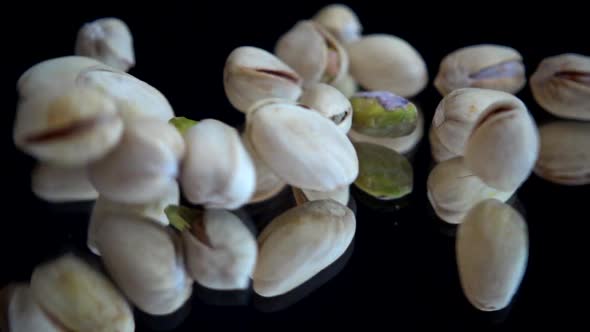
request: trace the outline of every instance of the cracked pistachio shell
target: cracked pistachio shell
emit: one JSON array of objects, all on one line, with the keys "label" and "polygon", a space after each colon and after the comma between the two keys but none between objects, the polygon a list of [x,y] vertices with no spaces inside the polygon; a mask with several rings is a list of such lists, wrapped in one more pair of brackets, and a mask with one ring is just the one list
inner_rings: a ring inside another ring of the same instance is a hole
[{"label": "cracked pistachio shell", "polygon": [[354,236],[356,228],[356,221],[354,213],[348,208],[332,200],[320,200],[308,202],[288,210],[274,219],[262,232],[258,237],[259,253],[258,260],[253,278],[253,284],[255,292],[264,297],[271,297],[286,293],[307,281],[332,263],[342,255],[350,244]]},{"label": "cracked pistachio shell", "polygon": [[119,18],[103,18],[84,24],[78,32],[75,47],[75,54],[89,57],[95,59],[112,67],[123,71],[127,71],[135,65],[135,58],[133,46],[133,38],[128,26]]},{"label": "cracked pistachio shell", "polygon": [[200,284],[208,288],[219,290],[230,290],[245,289],[249,287],[250,279],[255,267],[257,254],[257,245],[255,237],[240,219],[229,211],[221,210],[205,210],[197,219],[188,221],[191,225],[191,229],[185,229],[182,234],[185,255],[189,274]]},{"label": "cracked pistachio shell", "polygon": [[530,80],[531,90],[536,101],[541,106],[547,111],[556,116],[564,118],[590,121],[590,57],[584,55],[568,53],[546,58],[539,65]]},{"label": "cracked pistachio shell", "polygon": [[414,149],[423,137],[424,125],[423,113],[417,110],[417,115],[416,128],[408,135],[394,138],[384,137],[378,137],[366,135],[359,133],[352,128],[348,133],[349,138],[354,142],[365,142],[380,145],[397,152],[401,154],[407,153]]},{"label": "cracked pistachio shell", "polygon": [[98,193],[90,182],[88,178],[86,167],[63,167],[45,163],[40,163],[32,170],[31,181],[31,187],[36,196],[46,201],[56,203],[64,202],[87,201],[94,200],[98,197]]},{"label": "cracked pistachio shell", "polygon": [[110,151],[120,140],[123,129],[123,122],[119,116],[119,109],[113,100],[104,94],[92,89],[76,87],[60,91],[62,95],[51,91],[45,92],[41,91],[37,94],[28,96],[20,100],[15,118],[13,137],[16,146],[23,151],[41,161],[64,166],[82,166],[100,158]]},{"label": "cracked pistachio shell", "polygon": [[89,223],[87,237],[87,246],[95,255],[101,255],[96,245],[96,235],[106,217],[110,214],[126,214],[140,217],[144,217],[163,226],[168,226],[168,219],[165,213],[165,209],[168,205],[175,204],[179,204],[180,198],[180,192],[179,187],[175,180],[168,183],[165,191],[162,196],[152,202],[140,204],[131,204],[112,201],[103,196],[99,196],[93,207]]},{"label": "cracked pistachio shell", "polygon": [[560,184],[569,185],[582,185],[590,183],[590,123],[560,121],[551,123],[541,126],[539,130],[541,142],[539,157],[535,166],[534,171],[537,175],[549,181]]},{"label": "cracked pistachio shell", "polygon": [[0,310],[2,310],[2,315],[5,315],[4,319],[0,320],[0,330],[10,332],[63,332],[64,330],[49,319],[37,303],[31,293],[29,286],[25,284],[11,284],[4,289],[0,295],[1,299],[4,303],[0,303]]},{"label": "cracked pistachio shell", "polygon": [[388,200],[400,198],[411,193],[413,189],[413,168],[409,161],[402,155],[393,150],[384,147],[379,145],[368,143],[354,143],[359,159],[359,176],[354,182],[357,187],[368,194],[382,200]]},{"label": "cracked pistachio shell", "polygon": [[189,129],[183,136],[187,147],[187,154],[181,170],[180,179],[182,191],[187,199],[194,204],[200,204],[210,208],[236,209],[246,204],[251,198],[256,188],[256,173],[254,164],[248,152],[244,146],[236,129],[214,119],[205,119]]},{"label": "cracked pistachio shell", "polygon": [[346,51],[335,37],[318,23],[309,20],[297,22],[295,26],[286,33],[280,37],[275,47],[275,54],[288,65],[301,75],[304,81],[304,85],[314,84],[320,82],[331,84],[338,82],[345,76],[348,71],[349,64],[348,55]]},{"label": "cracked pistachio shell", "polygon": [[301,87],[304,81],[297,72],[274,55],[262,49],[254,47],[245,46],[234,49],[227,58],[224,69],[224,87],[226,95],[232,105],[241,112],[246,112],[253,104],[262,99],[275,98],[279,98],[294,101],[298,99],[301,93]]},{"label": "cracked pistachio shell", "polygon": [[509,304],[519,287],[526,270],[529,246],[527,225],[521,215],[510,206],[494,199],[489,199],[479,203],[470,210],[457,230],[456,251],[458,270],[462,289],[469,302],[476,308],[483,311],[490,311],[501,310]]},{"label": "cracked pistachio shell", "polygon": [[131,204],[137,204],[153,202],[163,196],[178,174],[179,165],[185,150],[184,142],[178,131],[171,125],[156,119],[148,118],[138,118],[126,126],[123,136],[118,146],[105,157],[89,166],[89,175],[92,183],[100,194],[113,201]]},{"label": "cracked pistachio shell", "polygon": [[335,201],[343,205],[347,206],[349,201],[350,195],[350,190],[349,186],[344,188],[329,192],[323,192],[303,189],[292,187],[292,191],[296,201],[297,205],[301,205],[309,201],[313,201],[330,199]]},{"label": "cracked pistachio shell", "polygon": [[507,201],[512,195],[514,191],[504,192],[490,187],[483,182],[468,169],[464,165],[463,158],[459,157],[444,161],[436,165],[429,174],[427,182],[427,192],[428,198],[434,210],[439,218],[449,223],[456,224],[462,222],[463,218],[471,208],[481,201],[486,199],[493,198],[503,202]]},{"label": "cracked pistachio shell", "polygon": [[250,156],[254,164],[256,175],[256,189],[249,202],[250,203],[258,203],[269,199],[277,195],[285,188],[286,184],[279,176],[275,174],[272,170],[255,151],[250,142],[245,132],[242,135],[242,141]]},{"label": "cracked pistachio shell", "polygon": [[346,134],[351,128],[353,115],[352,110],[352,106],[349,100],[340,92],[334,87],[323,83],[319,83],[305,88],[298,102],[311,108],[332,121]]},{"label": "cracked pistachio shell", "polygon": [[353,109],[353,116],[352,127],[356,132],[370,136],[395,138],[411,134],[415,129],[417,124],[418,112],[414,104],[404,98],[387,91],[374,91],[370,92],[359,92],[350,98]]},{"label": "cracked pistachio shell", "polygon": [[107,332],[111,331],[132,332],[135,328],[134,319],[130,306],[108,278],[86,263],[72,254],[66,254],[60,257],[36,267],[31,278],[31,293],[44,312],[54,321],[58,321],[67,331]]},{"label": "cracked pistachio shell", "polygon": [[520,53],[514,49],[509,47],[497,45],[482,44],[461,48],[447,55],[441,62],[439,67],[439,71],[435,79],[434,84],[437,89],[443,96],[459,88],[473,87],[505,91],[509,93],[516,93],[522,89],[526,83],[525,70]]},{"label": "cracked pistachio shell", "polygon": [[345,97],[349,98],[353,95],[358,92],[359,88],[358,84],[354,78],[349,74],[346,74],[342,79],[337,82],[333,83],[332,86],[333,86],[341,92]]},{"label": "cracked pistachio shell", "polygon": [[141,310],[152,315],[165,315],[173,312],[180,308],[192,294],[192,282],[185,271],[185,267],[180,239],[172,230],[140,216],[122,213],[117,215],[113,213],[104,216],[95,235],[96,246],[101,254],[101,258],[109,274],[127,297]]},{"label": "cracked pistachio shell", "polygon": [[104,92],[116,101],[122,116],[128,123],[137,120],[135,119],[145,117],[158,119],[162,121],[168,121],[175,116],[172,108],[166,97],[154,87],[143,81],[138,79],[127,73],[110,68],[89,68],[79,73],[76,79],[76,84],[80,86],[89,87]]},{"label": "cracked pistachio shell", "polygon": [[358,175],[358,161],[355,150],[350,141],[342,131],[332,122],[315,111],[296,105],[283,102],[273,102],[264,104],[248,113],[247,121],[246,134],[256,152],[273,171],[288,184],[297,187],[320,191],[332,191],[350,185]]},{"label": "cracked pistachio shell", "polygon": [[321,25],[336,37],[341,42],[345,44],[359,39],[363,28],[356,13],[348,6],[341,4],[332,4],[326,6],[321,9],[314,15],[313,20]]},{"label": "cracked pistachio shell", "polygon": [[386,90],[407,98],[414,96],[424,89],[428,81],[428,74],[426,65],[421,55],[406,41],[395,36],[383,34],[375,34],[366,36],[346,46],[350,60],[350,73],[357,80],[359,84],[367,90]]}]

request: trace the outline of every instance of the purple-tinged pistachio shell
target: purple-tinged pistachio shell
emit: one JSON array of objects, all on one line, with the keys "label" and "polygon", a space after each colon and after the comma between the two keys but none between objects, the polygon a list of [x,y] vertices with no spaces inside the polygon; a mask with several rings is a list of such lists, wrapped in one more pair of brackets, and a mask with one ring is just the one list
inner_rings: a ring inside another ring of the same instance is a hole
[{"label": "purple-tinged pistachio shell", "polygon": [[415,130],[417,123],[417,110],[414,104],[404,98],[387,91],[373,91],[371,92],[360,92],[354,95],[350,99],[353,109],[353,122],[352,127],[356,132],[370,136],[395,138],[408,135]]}]

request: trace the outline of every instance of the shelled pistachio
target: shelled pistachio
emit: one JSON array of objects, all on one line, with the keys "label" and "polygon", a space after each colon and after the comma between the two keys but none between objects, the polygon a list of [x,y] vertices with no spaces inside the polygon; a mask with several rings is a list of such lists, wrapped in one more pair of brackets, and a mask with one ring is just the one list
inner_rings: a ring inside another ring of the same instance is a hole
[{"label": "shelled pistachio", "polygon": [[370,136],[395,138],[408,135],[415,130],[417,123],[417,110],[414,104],[407,100],[388,91],[372,91],[370,92],[360,92],[353,95],[350,99],[353,109],[353,117],[352,128],[359,133]]}]

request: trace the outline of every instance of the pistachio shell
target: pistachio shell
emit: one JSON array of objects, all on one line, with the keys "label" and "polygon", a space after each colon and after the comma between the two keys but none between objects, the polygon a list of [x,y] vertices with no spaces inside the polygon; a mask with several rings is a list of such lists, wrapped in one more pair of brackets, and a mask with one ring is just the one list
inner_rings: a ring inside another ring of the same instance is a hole
[{"label": "pistachio shell", "polygon": [[491,311],[503,309],[507,306],[518,289],[525,273],[528,257],[528,233],[527,226],[521,215],[508,205],[493,199],[489,199],[479,203],[471,209],[458,229],[457,233],[456,248],[457,262],[460,280],[464,294],[473,306],[482,311]]},{"label": "pistachio shell", "polygon": [[256,239],[245,225],[236,215],[224,210],[206,210],[202,216],[202,220],[193,220],[192,229],[183,231],[182,235],[187,266],[190,275],[200,284],[208,288],[221,290],[244,289],[248,288],[250,279],[256,263],[257,249]]},{"label": "pistachio shell", "polygon": [[31,181],[32,191],[40,198],[49,202],[57,203],[93,200],[98,197],[98,193],[89,181],[87,171],[85,167],[61,167],[46,163],[40,163],[32,170]]},{"label": "pistachio shell", "polygon": [[581,120],[590,120],[590,57],[584,55],[568,53],[546,58],[540,63],[535,72],[531,77],[530,82],[531,90],[535,99],[545,110],[558,117]]},{"label": "pistachio shell", "polygon": [[417,122],[417,110],[414,104],[405,99],[387,91],[374,91],[370,92],[361,92],[354,95],[350,100],[354,111],[352,126],[356,132],[370,136],[395,138],[408,135],[415,130]]},{"label": "pistachio shell", "polygon": [[169,225],[165,212],[165,208],[172,204],[179,204],[180,198],[180,192],[178,184],[172,180],[167,186],[162,196],[152,202],[141,204],[131,204],[112,201],[103,196],[98,197],[93,207],[89,223],[87,237],[87,244],[89,249],[96,255],[101,255],[96,245],[96,235],[105,217],[111,214],[127,214],[140,217],[144,217],[152,221],[165,226]]},{"label": "pistachio shell", "polygon": [[129,305],[111,282],[103,275],[83,261],[71,254],[67,254],[36,267],[31,278],[31,292],[35,300],[40,306],[53,320],[58,321],[69,331],[107,332],[112,331],[134,331],[135,327],[133,316]]},{"label": "pistachio shell", "polygon": [[179,164],[185,149],[183,140],[179,133],[172,125],[153,118],[139,118],[126,126],[122,139],[118,146],[105,157],[89,166],[89,175],[92,183],[100,194],[111,200],[123,203],[134,204],[150,203],[162,197],[178,174]]},{"label": "pistachio shell", "polygon": [[247,203],[253,195],[256,185],[256,175],[254,163],[243,144],[237,130],[219,121],[212,119],[206,119],[189,129],[184,136],[187,147],[187,154],[183,164],[180,179],[181,187],[184,194],[191,203],[204,205],[209,208],[237,209]]},{"label": "pistachio shell", "polygon": [[358,84],[354,78],[349,74],[346,74],[344,77],[337,82],[332,83],[332,87],[333,86],[339,90],[345,97],[349,98],[357,92],[358,92],[359,88]]},{"label": "pistachio shell", "polygon": [[567,185],[582,185],[590,183],[590,123],[585,123],[561,121],[550,123],[539,128],[541,142],[539,157],[535,166],[534,172],[541,177],[555,183]]},{"label": "pistachio shell", "polygon": [[249,154],[253,161],[256,173],[256,189],[249,202],[250,203],[258,203],[269,199],[277,195],[285,188],[286,184],[282,179],[275,174],[272,170],[255,151],[250,142],[245,132],[242,135],[242,141]]},{"label": "pistachio shell", "polygon": [[227,58],[224,69],[224,87],[226,95],[232,105],[237,109],[245,113],[253,104],[259,100],[270,98],[279,98],[289,100],[297,100],[301,93],[301,88],[303,80],[298,73],[274,55],[260,48],[244,46],[234,49]]},{"label": "pistachio shell", "polygon": [[129,299],[141,310],[151,315],[164,315],[174,312],[183,305],[192,293],[192,282],[185,272],[185,268],[180,240],[172,231],[145,218],[128,214],[113,214],[104,215],[96,234],[95,241],[104,263],[109,274]]},{"label": "pistachio shell", "polygon": [[[59,94],[53,91],[43,91],[20,100],[15,120],[13,138],[16,146],[25,152],[42,161],[64,166],[81,166],[100,158],[110,151],[120,140],[123,129],[123,123],[118,114],[119,110],[114,101],[106,95],[97,91],[86,88],[73,88],[66,90],[61,90]],[[38,83],[32,85],[43,86]]]},{"label": "pistachio shell", "polygon": [[380,145],[397,152],[401,154],[404,154],[409,152],[415,148],[421,140],[423,136],[424,126],[424,121],[422,113],[417,109],[417,115],[416,128],[408,135],[394,138],[384,137],[378,137],[361,134],[352,129],[348,133],[348,137],[354,142],[365,142]]},{"label": "pistachio shell", "polygon": [[325,29],[319,24],[315,22],[307,20],[308,21],[300,21],[290,30],[282,36],[280,38],[275,47],[275,54],[303,77],[305,86],[321,82],[332,84],[337,82],[345,76],[348,71],[349,62],[347,53],[334,36]]},{"label": "pistachio shell", "polygon": [[391,35],[381,34],[363,36],[360,40],[347,45],[347,49],[350,59],[350,74],[367,90],[383,90],[392,92],[403,97],[412,97],[424,89],[428,81],[428,74],[425,62],[422,57],[412,46],[402,39]]},{"label": "pistachio shell", "polygon": [[313,20],[321,25],[325,28],[343,43],[348,43],[359,39],[362,32],[362,26],[357,16],[351,8],[342,4],[332,4],[326,6],[319,10],[313,18]]},{"label": "pistachio shell", "polygon": [[258,261],[254,275],[254,290],[260,295],[266,297],[281,295],[293,289],[308,280],[328,266],[342,255],[354,237],[356,226],[356,222],[354,214],[350,209],[332,200],[321,200],[306,203],[285,212],[273,220],[263,231],[258,238],[259,250]]},{"label": "pistachio shell", "polygon": [[516,93],[522,89],[526,83],[525,70],[520,53],[512,48],[504,46],[487,44],[482,44],[461,48],[447,55],[441,62],[437,76],[434,81],[434,85],[443,96],[459,88],[473,87],[505,91],[509,93]]},{"label": "pistachio shell", "polygon": [[78,32],[75,47],[75,54],[96,59],[112,67],[123,71],[127,71],[135,65],[135,58],[133,46],[133,39],[128,26],[120,19],[107,17],[109,18],[103,18],[84,24]]},{"label": "pistachio shell", "polygon": [[318,83],[305,88],[299,100],[300,103],[318,112],[323,116],[331,120],[346,134],[351,128],[353,115],[352,106],[349,100],[335,88],[329,85],[322,83]]},{"label": "pistachio shell", "polygon": [[64,330],[49,319],[36,302],[32,295],[28,285],[24,284],[10,284],[0,295],[4,297],[5,302],[0,308],[6,316],[6,320],[0,327],[2,331],[13,332],[63,332]]},{"label": "pistachio shell", "polygon": [[292,191],[296,201],[297,205],[301,205],[309,201],[313,201],[330,199],[335,201],[343,205],[347,206],[349,201],[350,195],[350,188],[348,187],[334,191],[328,192],[323,192],[303,189],[292,187]]},{"label": "pistachio shell", "polygon": [[442,162],[436,165],[429,174],[427,182],[428,198],[436,214],[443,220],[449,223],[456,224],[462,222],[463,218],[471,208],[481,201],[491,198],[504,202],[512,196],[513,191],[505,192],[498,190],[488,186],[468,169],[464,165],[463,158],[457,157]]},{"label": "pistachio shell", "polygon": [[358,155],[359,161],[359,176],[354,182],[357,187],[368,194],[380,199],[387,200],[400,198],[407,195],[413,191],[413,170],[412,166],[406,158],[395,151],[376,144],[366,143],[355,143],[354,145]]},{"label": "pistachio shell", "polygon": [[320,191],[332,191],[346,186],[353,182],[358,174],[358,160],[353,146],[346,136],[335,124],[318,113],[296,105],[278,102],[266,104],[248,113],[246,133],[256,152],[273,171],[287,183],[297,187]]}]

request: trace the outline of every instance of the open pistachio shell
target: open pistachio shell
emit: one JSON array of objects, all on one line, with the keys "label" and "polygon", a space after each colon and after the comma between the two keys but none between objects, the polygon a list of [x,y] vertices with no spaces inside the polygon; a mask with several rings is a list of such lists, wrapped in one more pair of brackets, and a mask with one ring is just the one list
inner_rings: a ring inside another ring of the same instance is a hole
[{"label": "open pistachio shell", "polygon": [[424,89],[428,81],[428,74],[426,65],[422,57],[412,46],[402,39],[391,35],[381,34],[375,34],[362,37],[357,41],[346,45],[350,60],[350,74],[367,90],[386,90],[407,98],[414,96]]},{"label": "open pistachio shell", "polygon": [[80,259],[71,254],[67,254],[36,267],[31,278],[31,292],[35,300],[53,321],[58,321],[68,331],[78,331],[101,332],[113,331],[130,332],[134,331],[135,325],[130,306],[108,278]]},{"label": "open pistachio shell", "polygon": [[437,76],[434,81],[434,85],[443,96],[459,88],[474,87],[505,91],[509,93],[516,93],[522,89],[526,83],[525,70],[520,53],[512,48],[500,45],[482,44],[462,48],[455,51],[446,56],[441,62]]},{"label": "open pistachio shell", "polygon": [[242,135],[242,141],[249,154],[253,161],[256,173],[256,188],[254,193],[248,203],[258,203],[269,199],[277,195],[285,188],[286,184],[279,176],[275,174],[272,170],[256,152],[252,146],[245,132]]},{"label": "open pistachio shell", "polygon": [[153,118],[141,118],[134,121],[126,126],[122,139],[118,146],[105,157],[89,166],[89,175],[92,183],[100,194],[113,201],[131,204],[139,204],[153,202],[162,197],[178,174],[179,167],[185,148],[182,138],[179,133],[172,125]]},{"label": "open pistachio shell", "polygon": [[31,181],[31,187],[36,196],[49,202],[59,203],[64,202],[87,201],[97,199],[98,193],[88,179],[87,171],[85,167],[61,167],[46,163],[40,163],[32,170]]},{"label": "open pistachio shell", "polygon": [[501,310],[509,304],[519,287],[526,270],[529,246],[527,225],[520,214],[510,206],[494,199],[489,199],[479,203],[470,210],[457,230],[456,251],[458,270],[461,284],[464,294],[472,305],[481,311],[490,311]]},{"label": "open pistachio shell", "polygon": [[184,136],[187,147],[187,154],[183,164],[180,179],[182,191],[188,200],[194,204],[201,204],[209,208],[236,209],[248,203],[253,194],[256,187],[256,173],[253,161],[243,144],[236,129],[214,119],[205,119],[189,129]]},{"label": "open pistachio shell", "polygon": [[340,92],[335,87],[322,83],[318,83],[305,88],[298,102],[318,112],[323,116],[331,120],[346,134],[351,128],[353,115],[352,106],[349,100]]},{"label": "open pistachio shell", "polygon": [[335,201],[343,205],[347,206],[350,198],[350,188],[348,187],[334,191],[328,192],[323,192],[303,189],[292,187],[293,194],[296,201],[297,205],[301,205],[309,201],[323,200],[330,199]]},{"label": "open pistachio shell", "polygon": [[253,278],[255,292],[264,297],[271,297],[286,293],[308,280],[328,266],[342,255],[350,244],[354,236],[356,228],[356,222],[354,214],[350,209],[332,200],[321,200],[304,203],[285,212],[273,220],[262,232],[258,238],[259,252],[258,260]]},{"label": "open pistachio shell", "polygon": [[75,54],[93,58],[112,67],[123,71],[127,71],[135,65],[135,58],[133,46],[133,38],[128,26],[121,20],[116,18],[109,17],[103,18],[84,24],[78,32],[75,47]]},{"label": "open pistachio shell", "polygon": [[345,76],[348,71],[349,62],[348,55],[337,39],[329,32],[316,22],[307,20],[308,21],[300,21],[290,30],[282,36],[280,38],[275,47],[275,54],[288,65],[303,77],[305,85],[314,84],[320,82],[331,84],[337,82]]},{"label": "open pistachio shell", "polygon": [[263,99],[272,98],[279,98],[289,100],[297,100],[301,93],[301,87],[304,81],[299,74],[289,66],[272,54],[262,49],[254,47],[245,46],[234,49],[227,58],[224,69],[224,87],[226,95],[233,106],[240,111],[245,112],[256,102]]},{"label": "open pistachio shell", "polygon": [[183,305],[192,293],[192,282],[185,272],[185,267],[180,239],[170,230],[145,218],[128,214],[109,214],[104,216],[100,226],[97,230],[95,239],[98,250],[109,274],[129,299],[141,310],[151,315],[164,315],[174,312]]},{"label": "open pistachio shell", "polygon": [[537,175],[552,182],[567,185],[582,185],[590,183],[590,123],[583,123],[571,121],[554,122],[541,126],[539,130],[541,142],[539,157],[535,166],[534,171]]},{"label": "open pistachio shell", "polygon": [[353,109],[353,121],[352,126],[355,131],[362,134],[378,137],[387,137],[394,138],[408,135],[415,130],[417,122],[417,110],[414,104],[406,99],[387,91],[373,91],[371,92],[360,92],[353,95],[350,99]]},{"label": "open pistachio shell", "polygon": [[512,196],[513,191],[505,192],[498,190],[488,186],[468,169],[464,165],[463,158],[457,157],[440,163],[435,166],[429,174],[427,182],[427,192],[428,198],[437,216],[448,223],[457,224],[462,222],[463,218],[471,208],[481,201],[491,198],[504,202]]},{"label": "open pistachio shell", "polygon": [[273,171],[287,183],[297,187],[320,191],[332,191],[350,185],[358,175],[358,161],[355,150],[350,141],[342,131],[331,121],[316,112],[297,105],[281,102],[264,104],[260,107],[248,113],[246,133],[255,151]]},{"label": "open pistachio shell", "polygon": [[326,6],[321,9],[314,15],[313,20],[321,25],[336,37],[341,42],[345,44],[359,39],[363,28],[357,16],[351,8],[342,4],[332,4]]},{"label": "open pistachio shell", "polygon": [[569,53],[546,58],[539,65],[530,80],[531,90],[536,101],[547,111],[558,117],[581,120],[590,120],[590,56]]},{"label": "open pistachio shell", "polygon": [[0,303],[0,310],[2,310],[2,315],[5,315],[4,319],[0,319],[0,330],[8,332],[64,332],[65,330],[55,322],[52,322],[50,318],[46,315],[37,303],[31,293],[29,286],[25,284],[11,284],[4,289],[0,295],[4,303]]},{"label": "open pistachio shell", "polygon": [[395,151],[376,144],[366,143],[354,143],[359,159],[359,176],[354,182],[357,187],[370,195],[380,199],[387,200],[400,198],[411,193],[413,189],[413,169],[407,158]]}]

